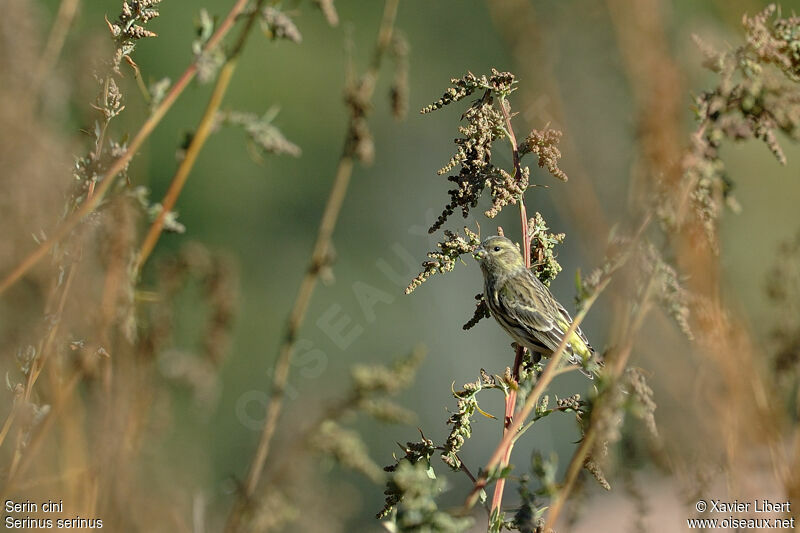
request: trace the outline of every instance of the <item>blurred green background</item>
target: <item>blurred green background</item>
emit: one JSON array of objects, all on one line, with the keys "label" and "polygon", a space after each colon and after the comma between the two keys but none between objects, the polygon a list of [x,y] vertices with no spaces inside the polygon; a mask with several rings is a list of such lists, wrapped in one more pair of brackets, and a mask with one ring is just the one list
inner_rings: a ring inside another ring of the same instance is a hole
[{"label": "blurred green background", "polygon": [[[423,117],[415,111],[439,98],[451,77],[498,70],[520,71],[485,1],[445,0],[436,2],[402,1],[397,24],[410,43],[410,114],[402,123],[391,119],[388,94],[391,71],[385,64],[369,119],[377,154],[372,166],[357,166],[335,235],[335,283],[317,287],[301,337],[304,346],[323,351],[324,358],[292,366],[290,398],[279,427],[273,461],[290,447],[300,428],[347,389],[349,368],[355,363],[385,362],[421,343],[430,351],[413,388],[402,395],[401,402],[419,414],[418,427],[437,442],[447,434],[447,407],[455,405],[449,388],[476,379],[480,367],[499,374],[513,359],[507,336],[490,320],[465,333],[460,327],[472,315],[474,295],[483,289],[476,264],[459,265],[452,274],[431,279],[409,297],[402,291],[439,236],[425,233],[447,200],[448,182],[434,174],[451,156],[462,104]],[[254,31],[222,108],[260,113],[275,105],[282,109],[275,122],[303,151],[301,158],[267,157],[262,165],[250,158],[242,131],[224,128],[213,135],[198,160],[176,207],[187,234],[163,236],[151,264],[191,239],[234,256],[239,266],[241,293],[233,347],[223,370],[221,400],[212,412],[199,411],[189,394],[177,390],[168,440],[172,470],[187,472],[188,479],[175,481],[205,492],[216,513],[226,512],[233,477],[243,477],[259,433],[241,420],[242,398],[260,398],[258,391],[267,391],[281,333],[309,256],[343,143],[347,117],[342,101],[345,66],[344,35],[353,37],[357,70],[362,70],[371,52],[383,7],[381,2],[337,2],[341,26],[332,29],[308,1],[295,6],[295,20],[303,36],[303,43],[271,42]],[[636,131],[632,98],[606,4],[585,0],[534,1],[543,53],[551,58],[555,69],[541,74],[557,78],[566,115],[560,127],[569,143],[562,160],[565,172],[585,168],[609,221],[619,220],[625,210]],[[800,228],[798,164],[800,152],[782,139],[790,165],[782,168],[760,142],[723,148],[743,211],[739,216],[726,213],[722,224],[725,274],[731,298],[745,310],[755,332],[764,333],[772,321],[762,287],[774,248]],[[690,36],[696,32],[712,43],[735,46],[741,41],[740,17],[761,9],[767,2],[685,0],[669,3],[664,17],[672,51],[686,79],[686,127],[691,127],[691,94],[713,83]],[[190,61],[195,19],[201,6],[222,17],[233,2],[166,0],[151,27],[160,37],[139,43],[135,55],[146,81],[177,77]],[[186,133],[195,128],[212,86],[192,83],[131,164],[131,181],[151,187],[153,200],[161,198],[176,168],[176,151]],[[571,310],[575,269],[590,270],[602,260],[586,252],[595,249],[556,206],[578,191],[534,167],[532,181],[545,186],[528,193],[528,210],[542,212],[553,230],[568,234],[557,254],[565,272],[553,283],[554,292]],[[86,0],[67,43],[68,60],[60,66],[66,78],[91,66],[76,59],[103,53],[93,48],[105,42],[103,15],[117,16],[119,0]],[[328,478],[339,495],[352,493],[353,512],[345,522],[349,530],[379,530],[372,516],[382,506],[382,489],[337,469]],[[555,450],[567,458],[576,434],[571,417],[550,417],[515,452],[515,464],[525,465],[531,449]],[[358,422],[375,461],[388,465],[397,443],[417,438],[417,427],[390,427],[371,422]],[[462,454],[466,464],[483,464],[501,432],[500,423],[479,417],[475,438]],[[332,309],[349,318],[360,333],[346,349],[339,348],[316,322]],[[146,111],[132,82],[127,89],[127,109],[115,131],[135,131]],[[375,304],[373,316],[363,310],[352,288],[357,283],[368,283],[392,302]],[[76,92],[69,134],[85,126],[91,93]],[[511,207],[496,222],[478,218],[485,235],[499,224],[516,236],[517,212]],[[180,327],[183,342],[190,346],[200,318],[188,302]],[[604,347],[605,325],[595,312],[583,328],[596,346]],[[537,109],[515,108],[521,112],[518,134],[546,123]],[[377,263],[382,259],[403,277],[403,284],[387,277]],[[250,401],[245,418],[259,420],[264,406]],[[571,391],[580,377],[568,376],[553,391]],[[500,395],[483,407],[497,416],[503,411]],[[519,77],[519,84],[535,91],[540,77]],[[462,498],[467,486],[459,479],[450,502]],[[463,221],[455,214],[447,227],[459,229]],[[800,2],[783,2],[784,12],[797,8]],[[51,17],[58,1],[43,2]],[[397,249],[416,258],[411,267]],[[537,72],[537,65],[525,65],[525,72]],[[500,162],[510,157],[497,149]],[[463,222],[475,229],[475,218]]]}]

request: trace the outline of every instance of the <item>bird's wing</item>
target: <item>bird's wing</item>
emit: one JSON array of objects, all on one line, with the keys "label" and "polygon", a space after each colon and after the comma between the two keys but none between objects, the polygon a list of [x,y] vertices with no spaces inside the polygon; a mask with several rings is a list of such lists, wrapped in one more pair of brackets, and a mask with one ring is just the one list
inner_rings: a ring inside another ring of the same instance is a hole
[{"label": "bird's wing", "polygon": [[554,319],[556,315],[554,312],[552,296],[541,291],[539,287],[526,279],[525,283],[506,284],[499,292],[499,303],[506,308],[508,315],[516,321],[518,326],[525,329],[541,343],[551,350],[555,350],[563,337],[564,332]]},{"label": "bird's wing", "polygon": [[[537,279],[532,272],[526,271],[525,278],[506,283],[497,294],[499,302],[513,322],[512,327],[526,331],[528,336],[533,340],[532,344],[541,345],[552,351],[556,350],[573,321],[566,309],[554,298],[547,287]],[[583,368],[587,358],[594,352],[580,328],[576,328],[575,333],[580,342],[573,336],[567,344],[566,350],[570,362],[581,367],[581,372],[592,378],[592,372]]]}]

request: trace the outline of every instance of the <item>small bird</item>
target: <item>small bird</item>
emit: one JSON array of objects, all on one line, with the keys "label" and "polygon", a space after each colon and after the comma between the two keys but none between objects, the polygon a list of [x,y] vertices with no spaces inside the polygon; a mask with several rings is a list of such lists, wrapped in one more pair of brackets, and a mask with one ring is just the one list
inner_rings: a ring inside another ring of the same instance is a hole
[{"label": "small bird", "polygon": [[[521,253],[512,241],[503,236],[491,236],[484,240],[481,246],[474,251],[474,258],[479,261],[484,278],[484,296],[492,315],[517,344],[528,348],[535,358],[552,355],[562,340],[573,321],[568,312],[553,296],[547,287],[526,267]],[[572,363],[580,366],[584,374],[592,378],[591,373],[586,371],[592,361],[596,362],[595,353],[582,331],[578,327],[568,341],[564,352]]]}]

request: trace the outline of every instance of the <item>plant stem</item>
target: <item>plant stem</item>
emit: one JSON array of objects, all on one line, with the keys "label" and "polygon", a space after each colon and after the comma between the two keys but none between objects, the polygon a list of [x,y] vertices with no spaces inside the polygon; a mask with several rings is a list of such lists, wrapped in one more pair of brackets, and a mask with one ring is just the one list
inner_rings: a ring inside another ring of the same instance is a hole
[{"label": "plant stem", "polygon": [[[522,174],[518,145],[511,121],[510,106],[505,99],[501,97],[500,104],[504,117],[509,140],[512,148],[512,155],[515,177],[520,178]],[[528,233],[528,222],[523,192],[518,201],[519,205],[523,251],[526,268],[530,269],[531,265],[530,240]],[[513,420],[517,397],[517,391],[515,387],[506,395],[503,437],[507,436]],[[501,508],[505,484],[505,479],[501,478],[496,483],[490,510],[490,517],[494,514],[495,509]],[[514,380],[518,385],[519,379],[519,370],[524,354],[524,347],[518,345],[515,351],[515,357],[512,374]],[[510,458],[515,440],[510,440],[504,451],[500,464],[501,468],[509,464]]]},{"label": "plant stem", "polygon": [[14,392],[14,397],[11,409],[0,431],[0,446],[1,448],[16,416],[23,393],[21,389],[17,388]]},{"label": "plant stem", "polygon": [[299,330],[302,325],[320,272],[327,262],[331,237],[350,181],[354,161],[352,156],[348,155],[340,159],[333,185],[319,228],[317,239],[310,261],[302,281],[283,336],[283,341],[274,368],[271,397],[258,447],[245,482],[245,494],[249,497],[254,493],[266,460],[282,406],[285,388],[288,378],[291,356]]},{"label": "plant stem", "polygon": [[169,213],[174,207],[200,152],[211,133],[214,125],[216,116],[231,80],[248,35],[249,34],[265,0],[259,0],[247,20],[234,47],[227,57],[220,71],[215,85],[205,111],[194,133],[193,137],[162,201],[162,208],[157,217],[150,227],[137,256],[134,272],[138,275],[152,252],[163,230],[165,219]]},{"label": "plant stem", "polygon": [[[259,483],[270,448],[284,400],[284,394],[289,374],[291,357],[299,331],[304,321],[320,272],[329,261],[330,243],[350,181],[355,157],[355,145],[347,139],[341,155],[332,187],[320,223],[316,240],[310,260],[288,319],[274,367],[270,400],[258,444],[242,489],[230,513],[225,531],[231,533],[238,531],[244,513]],[[379,68],[385,52],[391,42],[399,0],[386,0],[383,16],[371,65],[362,77],[358,87],[362,103],[372,99]],[[349,124],[347,130],[352,130]]]},{"label": "plant stem", "polygon": [[[651,296],[654,286],[654,277],[649,279],[640,303],[637,302],[638,308],[632,324],[625,336],[627,340],[623,346],[610,361],[610,380],[598,399],[593,409],[593,413],[600,413],[605,406],[609,392],[616,386],[625,369],[632,350],[635,336],[641,327],[650,307]],[[581,443],[569,463],[562,486],[553,500],[549,508],[544,531],[549,531],[554,525],[574,485],[576,479],[592,449],[595,441],[597,432],[595,423],[590,423]],[[596,420],[601,417],[593,416],[591,420]]]},{"label": "plant stem", "polygon": [[549,510],[543,531],[550,531],[559,515],[579,473],[583,467],[585,460],[593,446],[596,436],[596,431],[589,431],[583,439],[578,449],[573,456],[568,466],[564,482],[558,493],[554,498]]},{"label": "plant stem", "polygon": [[66,402],[71,397],[82,377],[82,371],[77,371],[69,380],[66,384],[62,393],[56,396],[51,405],[51,410],[40,423],[34,434],[31,438],[25,449],[25,455],[15,455],[12,467],[9,471],[8,478],[0,493],[0,498],[4,502],[6,498],[13,490],[17,481],[28,468],[37,454],[44,440],[44,438]]},{"label": "plant stem", "polygon": [[[29,403],[33,388],[41,373],[48,358],[57,335],[60,323],[63,318],[64,310],[81,255],[79,252],[78,257],[72,264],[61,288],[61,292],[55,309],[52,309],[57,293],[58,286],[54,287],[48,303],[45,309],[46,315],[52,315],[52,324],[46,335],[39,344],[35,357],[31,363],[24,388],[19,399],[15,398],[11,413],[4,426],[0,444],[3,442],[18,407]],[[23,459],[34,450],[31,446],[24,447],[24,427],[19,427],[17,433],[16,444],[8,474],[9,480],[15,478],[18,469]],[[43,425],[41,431],[46,430]]]},{"label": "plant stem", "polygon": [[[131,141],[126,152],[110,165],[110,167],[102,177],[98,178],[99,186],[95,188],[93,195],[85,200],[83,204],[60,224],[53,232],[51,236],[26,257],[7,275],[0,282],[0,295],[20,279],[46,255],[54,245],[69,234],[85,217],[96,209],[113,183],[115,178],[127,165],[196,74],[197,64],[193,61],[176,82],[160,104],[151,114]],[[249,0],[237,0],[229,13],[206,44],[204,51],[214,48],[230,30],[238,17],[247,6]]]},{"label": "plant stem", "polygon": [[[554,53],[555,43],[547,39],[542,15],[536,10],[544,7],[541,3],[524,0],[507,0],[502,2],[488,2],[487,7],[492,22],[511,53],[516,67],[514,71],[522,79],[536,79],[535,90],[527,84],[521,84],[514,94],[519,107],[535,112],[531,115],[526,111],[524,119],[551,124],[557,129],[564,129],[566,104],[563,100],[566,91],[560,86],[554,63],[558,54]],[[576,147],[572,136],[566,134],[560,141],[561,151],[570,154],[571,168],[569,175],[571,193],[554,198],[554,206],[565,220],[570,220],[573,230],[585,238],[578,244],[589,252],[589,258],[602,250],[610,225],[603,208],[599,202],[594,180],[589,178],[590,173],[582,166],[581,151]],[[542,107],[543,98],[547,100],[547,105]]]},{"label": "plant stem", "polygon": [[25,387],[23,401],[29,403],[32,392],[32,389],[39,377],[49,356],[53,344],[57,335],[60,324],[77,267],[80,260],[80,253],[79,258],[69,267],[69,271],[64,282],[59,300],[56,308],[53,312],[53,324],[44,340],[39,346],[38,352],[35,357],[28,372],[28,378]]}]

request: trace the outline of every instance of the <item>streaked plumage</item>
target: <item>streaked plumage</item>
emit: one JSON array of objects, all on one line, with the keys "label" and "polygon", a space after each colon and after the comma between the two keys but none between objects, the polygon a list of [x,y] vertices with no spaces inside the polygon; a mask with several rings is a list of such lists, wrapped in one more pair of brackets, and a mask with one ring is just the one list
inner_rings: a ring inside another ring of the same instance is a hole
[{"label": "streaked plumage", "polygon": [[[522,255],[513,242],[504,237],[493,236],[484,240],[481,247],[474,254],[480,264],[484,277],[484,296],[491,313],[502,327],[519,344],[528,348],[531,352],[549,356],[555,351],[573,320],[566,310],[553,296],[549,290],[525,265]],[[594,352],[583,332],[578,328],[569,340],[565,352],[572,363],[583,366],[594,357]]]}]

